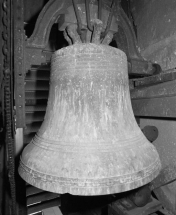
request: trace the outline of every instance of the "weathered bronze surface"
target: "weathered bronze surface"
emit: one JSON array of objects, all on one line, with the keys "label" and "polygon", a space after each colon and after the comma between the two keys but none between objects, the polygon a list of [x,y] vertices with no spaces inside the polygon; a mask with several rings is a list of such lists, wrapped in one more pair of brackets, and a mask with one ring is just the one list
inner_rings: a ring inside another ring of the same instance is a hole
[{"label": "weathered bronze surface", "polygon": [[37,134],[28,146],[23,150],[19,169],[19,173],[24,180],[33,185],[44,190],[59,193],[70,193],[76,195],[101,195],[121,192],[133,189],[141,186],[151,181],[158,175],[161,166],[159,157],[155,148],[145,137],[136,123],[133,113],[131,105],[129,90],[126,55],[121,50],[105,45],[89,44],[77,44],[61,49],[54,54],[52,58],[51,72],[50,91],[47,109],[44,122]]}]

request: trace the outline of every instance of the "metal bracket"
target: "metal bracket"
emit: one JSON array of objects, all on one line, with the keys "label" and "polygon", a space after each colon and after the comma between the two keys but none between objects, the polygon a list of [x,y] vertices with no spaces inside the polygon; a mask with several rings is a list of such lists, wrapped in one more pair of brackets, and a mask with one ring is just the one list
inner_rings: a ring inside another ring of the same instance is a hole
[{"label": "metal bracket", "polygon": [[[119,23],[118,23],[121,28],[122,30],[123,28],[124,34],[125,34],[128,48],[128,52],[127,55],[132,59],[137,59],[144,60],[144,59],[141,55],[138,49],[136,37],[131,23],[127,16],[121,7],[119,9]],[[116,41],[117,43],[119,42],[117,41]]]},{"label": "metal bracket", "polygon": [[71,6],[71,0],[50,0],[45,6],[40,13],[36,23],[34,31],[30,38],[29,37],[26,41],[25,48],[25,71],[26,71],[31,68],[31,65],[40,65],[47,62],[49,56],[51,56],[50,52],[46,53],[47,51],[44,54],[43,51],[46,47],[48,42],[51,29],[52,26],[57,20],[61,14],[65,13],[66,9],[70,4]]},{"label": "metal bracket", "polygon": [[119,26],[119,30],[115,38],[117,44],[119,48],[123,50],[127,55],[129,63],[129,74],[141,75],[146,76],[152,75],[157,72],[156,66],[154,66],[152,62],[148,61],[145,60],[140,53],[139,48],[137,45],[137,40],[134,32],[133,27],[130,21],[125,13],[121,7],[119,7],[119,20],[118,24]]},{"label": "metal bracket", "polygon": [[176,78],[176,69],[174,68],[172,69],[166,70],[162,72],[159,74],[148,77],[136,79],[131,79],[131,83],[132,81],[135,89],[136,87],[136,89],[140,87],[140,88],[143,87],[147,87],[162,83],[175,80]]},{"label": "metal bracket", "polygon": [[23,13],[24,9],[23,6],[23,2],[22,0],[18,0],[14,2],[14,42],[15,40],[14,47],[14,64],[15,84],[15,96],[16,116],[16,127],[19,128],[23,128],[25,125],[25,98],[24,81],[25,77],[24,66],[24,41],[25,37],[23,23]]},{"label": "metal bracket", "polygon": [[[58,1],[54,0],[50,0],[45,6],[38,17],[34,31],[32,35],[26,42],[26,60],[27,64],[26,65],[27,69],[34,63],[33,60],[28,61],[31,57],[32,60],[31,52],[31,47],[33,50],[32,52],[35,59],[38,59],[39,64],[45,62],[45,58],[43,55],[42,50],[46,48],[48,41],[50,32],[52,25],[56,22],[60,15],[66,13],[66,9],[72,4],[72,0],[60,0]],[[119,21],[119,30],[122,32],[117,33],[116,43],[119,44],[118,35],[122,34],[125,35],[126,43],[127,43],[126,48],[126,53],[128,57],[130,67],[129,73],[133,74],[144,75],[152,75],[156,70],[152,63],[145,60],[141,55],[138,49],[136,37],[131,23],[127,16],[120,6],[117,10]],[[82,1],[78,0],[79,4]],[[122,47],[121,43],[119,46]]]},{"label": "metal bracket", "polygon": [[43,49],[46,47],[49,37],[50,31],[52,26],[56,21],[60,14],[66,13],[65,12],[66,8],[71,4],[71,0],[50,0],[45,6],[41,12],[37,20],[35,28],[33,33],[31,37],[27,40],[26,45],[28,47],[33,47]]}]

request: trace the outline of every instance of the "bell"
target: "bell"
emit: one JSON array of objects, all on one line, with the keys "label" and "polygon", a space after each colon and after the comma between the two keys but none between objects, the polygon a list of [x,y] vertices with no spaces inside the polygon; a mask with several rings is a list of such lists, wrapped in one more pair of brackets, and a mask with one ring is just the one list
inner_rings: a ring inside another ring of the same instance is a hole
[{"label": "bell", "polygon": [[118,49],[106,45],[89,43],[75,44],[59,50],[54,53],[52,57],[51,68],[51,74],[49,98],[45,118],[43,124],[31,142],[27,145],[22,154],[19,169],[19,173],[24,180],[30,184],[44,190],[62,194],[67,193],[75,195],[102,195],[123,192],[139,187],[152,181],[159,173],[161,166],[159,156],[154,146],[145,137],[138,126],[134,117],[131,105],[127,67],[127,58],[124,52]]}]

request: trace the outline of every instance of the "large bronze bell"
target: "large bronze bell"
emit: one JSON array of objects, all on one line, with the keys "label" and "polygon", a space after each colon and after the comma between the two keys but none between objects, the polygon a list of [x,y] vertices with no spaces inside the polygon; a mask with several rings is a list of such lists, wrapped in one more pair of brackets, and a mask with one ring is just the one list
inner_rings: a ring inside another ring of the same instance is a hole
[{"label": "large bronze bell", "polygon": [[130,190],[146,184],[155,178],[158,174],[161,166],[158,154],[155,148],[145,137],[136,123],[133,113],[130,99],[127,66],[127,59],[125,53],[118,49],[105,45],[99,45],[91,43],[75,44],[59,50],[54,53],[52,58],[50,88],[48,103],[44,122],[36,135],[23,151],[19,169],[19,173],[24,180],[33,185],[44,190],[59,193],[68,193],[76,195],[100,195],[116,193]]}]

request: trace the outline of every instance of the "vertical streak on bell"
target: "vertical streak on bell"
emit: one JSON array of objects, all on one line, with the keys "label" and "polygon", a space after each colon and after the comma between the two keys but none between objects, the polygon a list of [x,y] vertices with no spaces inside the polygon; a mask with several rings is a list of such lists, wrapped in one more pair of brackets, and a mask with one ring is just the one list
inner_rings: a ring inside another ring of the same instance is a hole
[{"label": "vertical streak on bell", "polygon": [[[112,61],[111,56],[107,56],[104,52],[103,48],[99,50],[95,50],[96,46],[92,46],[94,52],[93,54],[90,46],[88,51],[83,55],[78,46],[73,49],[71,54],[65,56],[56,55],[52,67],[51,85],[53,86],[50,91],[50,96],[48,106],[48,110],[45,119],[48,125],[48,127],[44,123],[40,131],[41,135],[45,138],[51,137],[60,141],[75,141],[78,143],[86,142],[92,145],[92,141],[104,142],[111,141],[116,141],[120,134],[122,139],[127,135],[129,138],[129,131],[134,137],[134,131],[139,133],[139,129],[136,131],[136,124],[132,113],[129,95],[127,72],[125,75],[123,70],[126,69],[126,64],[124,64],[125,56],[120,53],[123,57],[118,63],[115,57]],[[101,51],[104,53],[97,55],[96,51]],[[121,131],[117,137],[117,130]],[[126,126],[126,130],[124,130],[124,126]]]},{"label": "vertical streak on bell", "polygon": [[154,179],[158,174],[161,166],[158,154],[153,145],[149,143],[142,133],[135,120],[131,106],[128,82],[127,63],[126,55],[121,50],[104,45],[99,45],[91,44],[76,44],[60,50],[53,55],[52,59],[50,91],[45,119],[40,129],[35,137],[31,142],[24,150],[21,159],[19,170],[21,177],[29,183],[42,189],[58,193],[70,193],[76,195],[101,195],[126,191],[143,185]]}]

